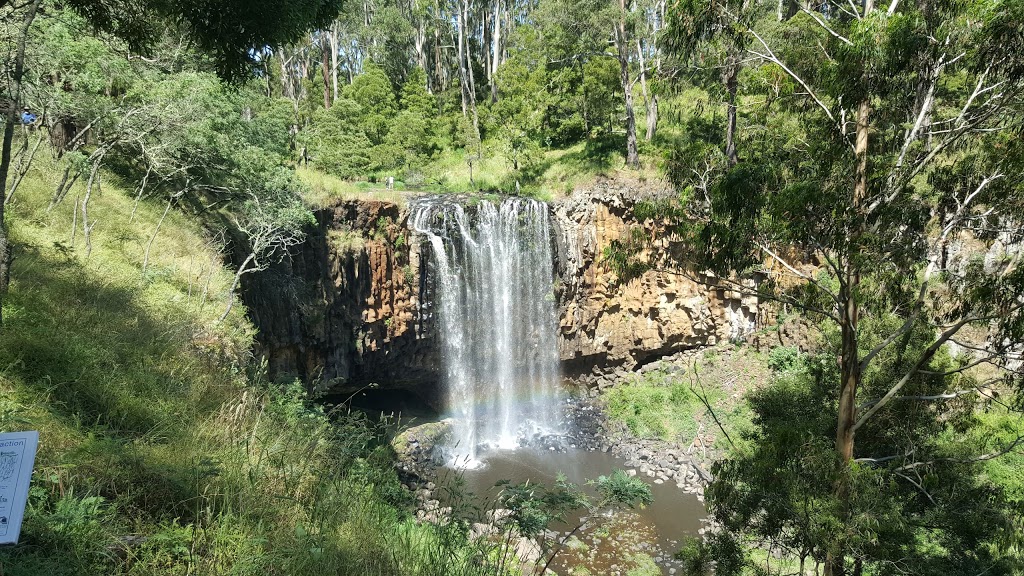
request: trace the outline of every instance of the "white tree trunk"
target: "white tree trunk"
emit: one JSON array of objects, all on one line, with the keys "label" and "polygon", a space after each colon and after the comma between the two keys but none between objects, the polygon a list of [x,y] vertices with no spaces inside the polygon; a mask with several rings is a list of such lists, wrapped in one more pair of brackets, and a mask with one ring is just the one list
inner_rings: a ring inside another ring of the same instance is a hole
[{"label": "white tree trunk", "polygon": [[[465,63],[465,19],[461,4],[456,14],[457,36],[458,64],[460,77],[461,91],[460,89],[461,96],[462,112],[464,117],[468,117],[469,110],[468,99],[468,78]],[[463,5],[466,0],[462,0]]]},{"label": "white tree trunk", "polygon": [[492,41],[491,72],[491,94],[492,102],[498,101],[498,92],[496,78],[497,71],[501,63],[503,50],[502,48],[501,25],[502,16],[501,7],[501,0],[494,0],[493,27]]},{"label": "white tree trunk", "polygon": [[472,64],[472,60],[468,48],[468,36],[465,27],[468,26],[469,16],[469,0],[463,0],[462,5],[462,10],[463,14],[462,19],[463,27],[462,32],[466,42],[465,51],[465,56],[466,60],[465,65],[468,74],[469,84],[468,88],[469,98],[469,102],[472,114],[472,119],[475,133],[479,136],[479,121],[477,111],[476,102],[475,81]]},{"label": "white tree trunk", "polygon": [[645,107],[646,123],[647,128],[645,138],[648,142],[654,138],[654,128],[651,127],[656,126],[657,118],[657,104],[650,96],[648,89],[647,82],[646,64],[644,54],[643,46],[640,38],[638,37],[636,42],[640,68],[639,74],[642,91],[642,95]]},{"label": "white tree trunk", "polygon": [[620,82],[624,95],[624,102],[626,117],[626,164],[631,168],[638,168],[640,163],[637,146],[636,128],[634,106],[632,91],[633,83],[630,79],[629,68],[629,56],[630,48],[626,23],[628,4],[627,0],[620,0],[620,11],[619,19],[615,24],[614,41],[620,68]]},{"label": "white tree trunk", "polygon": [[237,271],[227,294],[227,303],[226,308],[217,322],[223,322],[229,314],[233,307],[235,290],[236,290],[243,274],[244,274],[250,270],[248,267],[250,263],[254,260],[256,256],[255,252],[250,252],[250,253]]},{"label": "white tree trunk", "polygon": [[339,47],[338,36],[338,24],[336,20],[332,25],[329,37],[329,42],[331,50],[331,73],[333,88],[333,100],[337,100],[339,96],[338,67],[339,69],[338,60]]}]

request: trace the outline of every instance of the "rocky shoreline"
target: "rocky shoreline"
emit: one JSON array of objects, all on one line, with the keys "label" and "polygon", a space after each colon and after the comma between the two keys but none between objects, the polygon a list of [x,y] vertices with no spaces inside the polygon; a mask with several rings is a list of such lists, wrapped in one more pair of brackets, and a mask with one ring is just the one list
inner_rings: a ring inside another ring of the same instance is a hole
[{"label": "rocky shoreline", "polygon": [[[704,502],[704,492],[712,477],[708,470],[711,460],[691,447],[665,441],[638,438],[612,425],[604,414],[599,394],[603,389],[598,382],[611,386],[636,372],[617,368],[607,374],[597,373],[576,381],[577,390],[582,391],[566,401],[565,410],[568,435],[538,439],[541,446],[552,451],[580,450],[609,453],[623,461],[623,469],[631,476],[643,478],[652,485],[673,484],[683,493],[694,495],[700,502]],[[397,469],[403,484],[416,498],[416,521],[438,523],[451,518],[452,508],[443,504],[438,484],[438,472],[444,461],[440,449],[450,432],[451,420],[444,420],[409,428],[397,436],[392,443],[398,455]],[[623,547],[623,554],[643,553],[649,555],[665,574],[677,574],[681,569],[681,563],[673,557],[674,550],[667,550],[656,542],[622,536],[602,538],[598,536],[548,531],[543,538],[549,542],[568,541],[566,550],[577,556],[590,554],[592,560],[598,545],[609,545],[608,539],[618,539],[612,545]],[[512,546],[525,566],[544,556],[540,542],[526,538],[515,538]],[[474,539],[495,533],[503,510],[492,510],[490,516],[470,524],[469,538]],[[668,358],[650,366],[647,370],[662,369],[684,370],[681,364],[684,360],[681,353],[678,358]],[[622,562],[605,566],[609,574],[624,574],[628,570]],[[699,535],[714,529],[713,523],[705,517]],[[630,518],[624,517],[621,521],[628,524]]]}]

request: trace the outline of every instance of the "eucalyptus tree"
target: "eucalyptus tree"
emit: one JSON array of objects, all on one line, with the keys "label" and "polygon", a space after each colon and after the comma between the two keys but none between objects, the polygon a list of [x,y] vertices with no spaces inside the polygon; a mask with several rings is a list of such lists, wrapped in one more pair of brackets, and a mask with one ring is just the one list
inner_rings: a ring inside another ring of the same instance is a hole
[{"label": "eucalyptus tree", "polygon": [[491,120],[495,126],[498,138],[503,147],[504,155],[512,169],[515,189],[519,189],[524,173],[537,164],[540,157],[540,142],[545,115],[553,99],[548,91],[549,79],[545,64],[545,53],[536,46],[540,38],[534,31],[525,26],[514,32],[513,42],[527,48],[514,51],[498,71],[494,81],[503,98],[491,105]]},{"label": "eucalyptus tree", "polygon": [[[242,3],[226,0],[169,2],[123,2],[116,0],[71,0],[62,4],[78,13],[94,28],[124,41],[132,52],[148,55],[170,29],[180,30],[190,38],[197,48],[212,57],[213,66],[222,77],[237,80],[246,78],[259,66],[257,59],[264,47],[295,41],[311,29],[331,21],[340,11],[340,0],[300,0],[296,1],[264,0]],[[8,28],[4,38],[6,57],[1,61],[3,85],[0,89],[0,110],[5,118],[2,151],[0,155],[0,299],[8,284],[11,254],[3,208],[10,168],[14,129],[18,122],[25,92],[26,56],[33,24],[49,5],[40,0],[17,2],[2,0],[0,4],[0,18],[16,25]]]},{"label": "eucalyptus tree", "polygon": [[[680,182],[691,193],[677,232],[690,239],[698,269],[711,268],[726,280],[734,273],[763,275],[758,294],[799,308],[829,328],[833,363],[816,378],[828,393],[815,414],[829,417],[833,432],[828,467],[815,463],[816,477],[828,482],[796,490],[817,490],[819,521],[800,524],[762,498],[760,513],[739,514],[728,481],[765,495],[778,488],[748,466],[711,490],[713,508],[732,533],[750,532],[761,519],[801,536],[800,546],[824,564],[825,575],[858,574],[868,565],[881,574],[906,569],[899,555],[934,564],[932,570],[1006,571],[999,559],[952,536],[965,527],[954,474],[978,474],[976,464],[1020,447],[1022,436],[992,446],[940,425],[950,444],[936,444],[920,433],[924,419],[893,419],[906,406],[914,406],[933,423],[964,422],[951,417],[954,400],[968,394],[979,399],[1020,388],[1020,346],[1024,333],[1024,269],[1019,268],[1019,223],[1024,216],[1024,192],[1016,176],[1024,165],[1018,133],[1024,116],[1024,37],[1020,32],[1021,2],[921,2],[894,0],[888,4],[827,2],[801,7],[792,19],[748,18],[748,4],[694,1],[669,8],[676,45],[688,49],[694,40],[681,37],[699,30],[710,41],[739,47],[750,71],[749,94],[758,98],[756,129],[748,130],[749,154],[707,187]],[[903,548],[885,548],[881,534],[899,519],[869,495],[904,488],[917,500],[905,511]],[[999,530],[998,521],[982,527],[971,517],[970,529]],[[950,345],[960,353],[948,359]]]},{"label": "eucalyptus tree", "polygon": [[[637,130],[637,107],[634,101],[634,93],[638,83],[643,100],[645,119],[645,140],[654,140],[658,122],[657,94],[654,86],[661,76],[662,42],[666,22],[667,4],[660,0],[628,0],[573,2],[562,0],[548,0],[540,4],[541,21],[550,22],[546,31],[556,61],[594,62],[599,59],[611,59],[617,66],[617,87],[623,114],[621,125],[625,133],[625,156],[627,165],[636,169],[640,164]],[[588,104],[595,101],[591,98],[587,98]]]},{"label": "eucalyptus tree", "polygon": [[686,60],[700,59],[711,64],[720,70],[719,76],[726,92],[726,109],[725,154],[729,166],[735,166],[739,160],[737,149],[737,105],[739,76],[746,58],[746,47],[751,38],[747,31],[765,14],[765,3],[758,0],[728,0],[723,3],[709,3],[702,0],[686,0],[671,11],[670,29],[666,37],[669,49]]}]

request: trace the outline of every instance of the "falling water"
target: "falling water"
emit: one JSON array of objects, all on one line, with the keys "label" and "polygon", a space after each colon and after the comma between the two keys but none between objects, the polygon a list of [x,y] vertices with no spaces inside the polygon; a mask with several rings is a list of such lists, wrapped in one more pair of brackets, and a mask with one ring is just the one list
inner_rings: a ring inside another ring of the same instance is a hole
[{"label": "falling water", "polygon": [[514,197],[498,204],[483,200],[470,207],[453,200],[435,197],[413,202],[409,225],[429,241],[431,252],[429,279],[432,283],[434,320],[443,355],[447,409],[454,420],[454,437],[448,459],[462,466],[476,466],[482,452],[489,448],[513,448],[537,435],[557,433],[560,417],[559,361],[557,349],[550,222],[545,203]]}]

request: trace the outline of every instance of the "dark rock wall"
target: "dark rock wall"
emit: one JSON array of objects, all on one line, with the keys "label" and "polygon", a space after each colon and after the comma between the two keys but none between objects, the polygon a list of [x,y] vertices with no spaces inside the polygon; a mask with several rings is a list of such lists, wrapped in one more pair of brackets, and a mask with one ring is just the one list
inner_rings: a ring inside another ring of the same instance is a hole
[{"label": "dark rock wall", "polygon": [[403,208],[387,201],[345,201],[317,212],[317,227],[285,259],[262,272],[244,278],[242,296],[257,330],[258,354],[266,359],[272,379],[298,378],[310,385],[343,395],[374,383],[384,388],[409,389],[431,404],[436,403],[437,362],[429,331],[419,323],[418,305],[423,292],[419,246],[410,246]]}]

